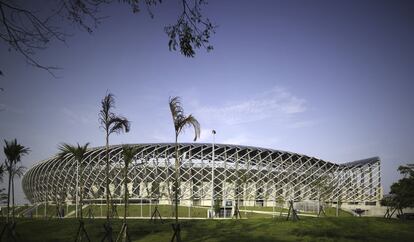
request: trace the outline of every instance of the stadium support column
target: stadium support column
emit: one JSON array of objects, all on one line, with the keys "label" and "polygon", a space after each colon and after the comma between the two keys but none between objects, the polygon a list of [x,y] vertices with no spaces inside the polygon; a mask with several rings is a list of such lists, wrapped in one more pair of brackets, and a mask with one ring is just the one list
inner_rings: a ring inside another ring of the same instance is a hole
[{"label": "stadium support column", "polygon": [[377,203],[379,204],[379,203],[382,198],[383,194],[382,195],[381,182],[381,165],[380,161],[377,161],[377,179],[378,177],[377,184],[377,189],[376,189],[377,191],[375,195],[376,195],[377,199]]},{"label": "stadium support column", "polygon": [[214,204],[214,177],[215,159],[215,137],[216,131],[214,130],[212,130],[213,139],[212,148],[212,162],[211,179],[211,218],[213,218]]},{"label": "stadium support column", "polygon": [[224,179],[222,187],[222,200],[224,204],[224,218],[226,218],[227,208],[227,204],[226,206],[227,200],[227,193],[226,189],[227,177],[227,152],[225,152],[224,156],[224,158],[225,156],[223,165],[224,167],[224,172],[223,179]]}]

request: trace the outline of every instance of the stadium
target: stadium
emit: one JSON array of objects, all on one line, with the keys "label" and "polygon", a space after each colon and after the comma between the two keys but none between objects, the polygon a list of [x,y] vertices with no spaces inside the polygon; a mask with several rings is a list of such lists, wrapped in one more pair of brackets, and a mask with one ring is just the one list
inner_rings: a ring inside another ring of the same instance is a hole
[{"label": "stadium", "polygon": [[[339,202],[344,205],[376,205],[382,196],[381,188],[380,163],[379,157],[339,164],[300,154],[264,148],[237,145],[219,144],[182,143],[178,145],[180,161],[179,177],[180,181],[179,200],[180,205],[189,206],[210,206],[212,201],[219,201],[225,206],[233,206],[237,204],[247,206],[273,206],[277,203],[286,203],[291,200],[296,203],[322,201],[335,203]],[[170,204],[174,202],[173,190],[175,165],[175,143],[155,143],[153,144],[133,144],[140,149],[129,169],[127,182],[131,203]],[[34,204],[62,201],[69,203],[74,203],[76,191],[76,163],[73,157],[68,156],[61,160],[55,157],[36,163],[23,177],[22,186],[27,199]],[[87,157],[83,162],[84,172],[82,176],[84,187],[84,200],[90,202],[102,202],[105,198],[105,146],[88,149]],[[123,168],[122,145],[109,146],[110,168],[110,190],[114,200],[121,203],[124,192],[123,186],[124,178]]]}]

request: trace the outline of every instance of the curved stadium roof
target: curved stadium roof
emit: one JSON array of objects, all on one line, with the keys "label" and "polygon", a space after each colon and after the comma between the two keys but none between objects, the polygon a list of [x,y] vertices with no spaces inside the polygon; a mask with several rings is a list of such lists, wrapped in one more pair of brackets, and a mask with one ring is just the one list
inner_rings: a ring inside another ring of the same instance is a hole
[{"label": "curved stadium roof", "polygon": [[[294,199],[315,199],[314,186],[310,186],[315,180],[323,178],[335,188],[335,192],[347,193],[343,188],[351,188],[357,184],[370,190],[364,193],[356,193],[345,195],[350,200],[373,200],[378,195],[376,190],[379,185],[379,157],[346,163],[338,164],[313,157],[296,153],[258,147],[223,144],[214,144],[215,170],[218,174],[215,189],[224,191],[226,185],[223,181],[237,181],[241,172],[248,178],[250,183],[256,183],[252,192],[256,200],[258,193],[256,187],[257,183],[271,187],[271,191],[266,191],[273,199],[281,193]],[[38,163],[27,172],[23,179],[23,190],[30,201],[35,202],[44,201],[45,197],[52,201],[56,199],[57,194],[64,194],[59,196],[66,199],[72,199],[74,194],[75,174],[75,163],[71,156],[61,161],[55,156]],[[140,151],[137,155],[129,175],[131,182],[132,196],[153,199],[155,195],[160,200],[160,192],[154,193],[142,191],[143,182],[156,183],[168,182],[173,172],[174,143],[149,143],[145,144],[132,144],[138,146]],[[180,179],[184,182],[190,179],[197,180],[200,184],[211,182],[213,147],[211,143],[179,143],[179,151],[182,159]],[[103,194],[105,170],[104,161],[105,147],[96,147],[88,150],[85,162],[85,172],[84,181],[86,192],[90,198],[99,197]],[[122,161],[121,153],[122,145],[111,145],[109,149],[111,160],[111,168],[110,177],[113,187],[111,192],[116,196],[121,196],[121,187],[123,180],[121,173]],[[351,177],[356,173],[375,175],[376,181],[368,184],[360,178]],[[246,196],[246,191],[237,193],[229,192],[228,199],[235,199],[238,195]],[[348,179],[346,184],[339,184],[344,179]],[[372,167],[378,170],[373,173]],[[207,191],[203,196],[207,199]],[[289,189],[293,191],[288,194]],[[332,191],[330,197],[334,196]]]}]

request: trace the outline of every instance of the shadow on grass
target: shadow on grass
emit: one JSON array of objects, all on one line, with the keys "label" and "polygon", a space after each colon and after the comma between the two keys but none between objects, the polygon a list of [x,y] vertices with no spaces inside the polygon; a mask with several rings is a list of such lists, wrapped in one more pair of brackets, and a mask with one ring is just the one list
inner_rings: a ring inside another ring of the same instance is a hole
[{"label": "shadow on grass", "polygon": [[[396,241],[411,241],[414,236],[414,221],[403,222],[378,218],[304,218],[296,222],[286,221],[284,217],[272,219],[212,220],[182,220],[182,241],[214,241],[218,242],[231,241],[241,242],[268,241]],[[17,231],[20,237],[20,241],[32,242],[37,241],[47,242],[51,241],[56,242],[73,241],[75,236],[78,223],[76,219],[31,220],[27,219],[18,219],[17,224]],[[132,241],[169,241],[173,232],[171,228],[172,220],[165,220],[165,223],[152,223],[148,220],[128,220],[129,230]],[[104,233],[103,225],[106,219],[97,219],[93,220],[85,219],[85,227],[92,241],[100,241]],[[122,220],[113,220],[114,240],[121,230]]]}]

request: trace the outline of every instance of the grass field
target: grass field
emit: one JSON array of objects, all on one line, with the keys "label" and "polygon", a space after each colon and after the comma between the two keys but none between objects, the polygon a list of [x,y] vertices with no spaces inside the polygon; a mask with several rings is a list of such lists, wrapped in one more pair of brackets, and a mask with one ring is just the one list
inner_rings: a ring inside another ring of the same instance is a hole
[{"label": "grass field", "polygon": [[[246,242],[261,241],[396,241],[413,241],[414,235],[414,221],[387,220],[382,218],[334,217],[327,217],[323,218],[303,218],[299,221],[293,222],[281,218],[273,219],[269,218],[232,220],[190,220],[182,221],[182,241],[215,241],[219,242],[230,241]],[[73,241],[78,224],[77,219],[63,219],[41,220],[17,219],[17,232],[19,236],[19,241],[36,241],[53,242]],[[129,220],[130,234],[133,241],[169,241],[172,234],[170,220],[163,224],[154,224],[147,220]],[[101,219],[90,220],[86,219],[85,224],[92,241],[99,241],[103,235],[103,224],[105,220]],[[113,220],[114,229],[115,233],[119,232],[122,222],[121,220]]]},{"label": "grass field", "polygon": [[[34,218],[38,217],[43,218],[45,214],[45,206],[46,205],[42,204],[36,208],[32,210],[32,215]],[[19,206],[15,208],[15,211],[16,217],[22,217],[26,210],[32,207],[34,207],[33,206],[26,206]],[[46,215],[47,217],[56,216],[57,212],[56,207],[55,205],[47,205],[46,210]],[[65,214],[69,213],[75,210],[75,205],[71,205],[67,206],[64,206]],[[3,216],[6,216],[7,212],[6,213],[7,209],[3,207],[4,213],[3,211]]]},{"label": "grass field", "polygon": [[[127,216],[134,217],[151,217],[151,216],[155,209],[155,205],[137,205],[129,205],[128,209]],[[207,218],[207,208],[191,207],[179,206],[179,212],[178,210],[179,217],[186,217],[203,218]],[[169,205],[158,205],[158,210],[162,217],[173,217],[172,210],[173,206]],[[107,209],[105,205],[101,207],[100,205],[91,205],[93,216],[101,216],[101,214],[106,217],[106,209]],[[117,212],[119,217],[123,217],[124,213],[124,205],[117,205]],[[86,208],[83,210],[85,215],[88,213],[89,208]]]},{"label": "grass field", "polygon": [[[273,207],[242,206],[240,208],[242,218],[270,218],[279,216],[279,212],[287,213],[288,209],[276,207],[275,210],[275,215],[269,214],[273,211]],[[179,217],[184,218],[207,218],[207,211],[210,207],[195,207],[179,206]],[[155,207],[154,205],[147,205],[131,204],[129,206],[127,216],[130,217],[150,217],[154,211]],[[84,218],[87,218],[90,210],[95,218],[106,216],[106,205],[91,205],[83,209]],[[173,207],[170,205],[158,205],[158,210],[163,218],[174,217],[172,212]],[[45,218],[45,205],[41,204],[36,208],[32,210],[32,218]],[[75,218],[75,205],[65,206],[63,207],[66,218]],[[47,218],[56,217],[57,211],[55,205],[47,205],[46,214]],[[20,206],[15,208],[16,217],[22,217],[23,213],[32,206]],[[336,216],[336,209],[329,207],[325,209],[327,216]],[[117,208],[118,217],[123,217],[124,211],[124,205],[118,205]],[[343,210],[339,210],[339,217],[350,217],[352,214]],[[7,208],[2,208],[3,216],[6,215]],[[302,214],[311,214],[313,213],[299,212],[299,216]],[[264,212],[266,213],[259,213]]]},{"label": "grass field", "polygon": [[[253,211],[268,212],[273,212],[273,207],[267,207],[245,206],[241,206],[240,208],[242,216],[248,218],[269,217],[273,217],[273,215],[269,214],[262,214],[256,213]],[[332,216],[332,217],[336,216],[336,209],[332,207],[328,207],[324,209],[327,216]],[[351,217],[354,216],[350,213],[346,211],[339,209],[339,217]],[[289,211],[285,208],[275,207],[274,211],[275,211],[276,216],[278,216],[279,212],[286,213]],[[311,214],[316,215],[316,213],[306,212],[299,212],[299,216],[302,214]]]},{"label": "grass field", "polygon": [[[241,212],[240,213],[243,218],[270,218],[274,216],[270,214],[274,209],[271,207],[264,207],[242,206],[240,208]],[[179,217],[186,218],[206,218],[209,207],[195,207],[179,206]],[[131,204],[129,206],[127,216],[130,217],[150,217],[154,211],[155,207],[154,205],[147,205]],[[106,205],[91,205],[83,209],[84,218],[88,216],[90,208],[94,217],[106,217]],[[158,209],[162,217],[173,217],[172,209],[172,205],[158,205]],[[41,204],[37,208],[32,210],[32,218],[44,218],[45,214],[45,205]],[[75,205],[71,205],[63,207],[66,217],[73,218],[75,217]],[[57,211],[55,205],[47,205],[46,214],[47,217],[56,217]],[[23,213],[31,206],[21,206],[15,208],[16,217],[22,217]],[[325,209],[327,216],[336,216],[336,209],[329,207]],[[117,208],[118,217],[123,217],[124,211],[124,205],[118,205]],[[284,208],[275,207],[275,216],[279,216],[279,212],[287,213],[288,210]],[[348,217],[353,215],[348,212],[340,210],[339,215],[341,217]],[[7,209],[3,207],[3,216],[5,216]],[[299,212],[299,214],[311,214],[313,213]],[[269,214],[261,213],[256,213],[259,212],[265,212]]]},{"label": "grass field", "polygon": [[[26,205],[22,206],[16,206],[15,209],[15,213],[16,217],[19,217],[21,213],[25,211],[27,209],[31,207],[32,206]],[[5,206],[1,208],[1,214],[2,216],[6,216],[7,214],[7,206],[6,208]],[[10,208],[10,214],[12,209],[13,208]]]}]

